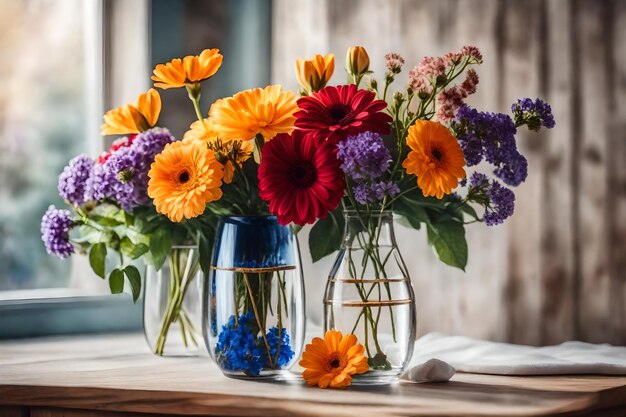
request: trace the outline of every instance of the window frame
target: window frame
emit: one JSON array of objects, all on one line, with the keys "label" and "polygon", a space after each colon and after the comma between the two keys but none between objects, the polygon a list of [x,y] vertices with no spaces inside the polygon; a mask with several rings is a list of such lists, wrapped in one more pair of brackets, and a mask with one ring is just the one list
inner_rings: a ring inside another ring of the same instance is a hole
[{"label": "window frame", "polygon": [[[99,155],[108,145],[100,134],[100,126],[104,110],[133,99],[138,93],[147,89],[148,82],[135,81],[146,79],[150,58],[150,4],[148,0],[138,0],[131,2],[120,0],[85,0],[83,19],[84,31],[86,119],[85,133],[88,155]],[[133,305],[130,295],[93,295],[71,288],[0,291],[0,339],[71,334],[134,331],[141,329],[143,320],[141,299]],[[123,56],[131,54],[138,58],[132,67],[123,66]],[[121,24],[120,20],[131,20],[136,25],[128,25],[128,31],[111,30]],[[117,82],[121,74],[128,74],[135,84],[129,89],[129,84]],[[121,51],[114,49],[121,44],[125,50]]]},{"label": "window frame", "polygon": [[[84,0],[86,5],[84,20],[85,27],[96,28],[86,32],[85,52],[87,69],[86,86],[88,99],[86,104],[88,149],[90,155],[99,155],[111,143],[100,135],[99,129],[104,111],[135,99],[137,95],[150,87],[149,75],[151,70],[152,44],[153,33],[151,23],[154,16],[152,5],[166,4],[167,0]],[[83,295],[72,287],[48,290],[24,290],[0,293],[0,339],[76,334],[133,331],[141,330],[143,321],[143,295],[134,305],[130,295]],[[224,0],[231,29],[228,44],[229,55],[235,58],[223,70],[230,75],[222,88],[235,91],[254,86],[268,85],[271,80],[271,40],[272,0]],[[257,55],[257,65],[236,65],[236,60]],[[133,65],[128,65],[128,59],[132,59]]]}]

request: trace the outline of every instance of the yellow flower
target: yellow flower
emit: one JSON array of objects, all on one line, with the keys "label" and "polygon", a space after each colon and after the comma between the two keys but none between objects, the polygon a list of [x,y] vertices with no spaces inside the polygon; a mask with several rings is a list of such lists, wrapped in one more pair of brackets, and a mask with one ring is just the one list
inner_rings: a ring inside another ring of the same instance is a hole
[{"label": "yellow flower", "polygon": [[348,49],[346,57],[346,66],[348,73],[359,79],[365,74],[369,71],[370,60],[368,54],[365,48],[361,46],[355,46]]},{"label": "yellow flower", "polygon": [[307,345],[299,363],[305,370],[302,375],[308,385],[317,385],[322,388],[332,387],[332,388],[349,386],[352,382],[352,375],[368,372],[368,363],[364,353],[365,349],[363,345],[357,343],[357,338],[354,334],[343,335],[340,331],[332,330],[325,333],[324,339],[318,338],[313,338],[312,343]]},{"label": "yellow flower", "polygon": [[194,121],[190,126],[190,129],[184,134],[183,139],[185,141],[189,141],[200,140],[205,142],[209,142],[215,140],[218,136],[217,131],[213,127],[211,123],[209,118],[205,118],[202,122],[198,120]]},{"label": "yellow flower", "polygon": [[250,140],[260,133],[267,141],[280,133],[291,133],[294,128],[295,119],[294,114],[297,110],[295,94],[289,91],[283,91],[281,85],[271,85],[266,87],[247,90],[237,93],[234,96],[218,100],[212,105],[209,114],[214,129],[218,132],[220,139],[226,142],[233,140]]},{"label": "yellow flower", "polygon": [[465,162],[463,153],[458,141],[447,127],[437,122],[422,120],[418,120],[408,131],[407,143],[411,149],[407,157],[403,162],[403,166],[409,174],[417,175],[417,184],[425,196],[435,196],[440,199],[446,194],[450,194],[458,185],[458,178],[465,178]]},{"label": "yellow flower", "polygon": [[161,111],[161,99],[159,94],[155,89],[151,89],[140,95],[133,104],[129,104],[110,110],[103,116],[104,122],[101,126],[101,134],[103,135],[140,133],[156,125]]},{"label": "yellow flower", "polygon": [[296,60],[296,74],[299,82],[302,87],[307,93],[316,92],[324,88],[334,72],[334,54],[329,54],[325,56],[317,54],[312,60],[300,59]]},{"label": "yellow flower", "polygon": [[158,64],[154,69],[151,79],[155,82],[155,86],[164,89],[177,88],[197,83],[209,78],[215,74],[221,66],[223,57],[219,52],[219,49],[204,49],[199,55],[173,59],[169,62],[164,64]]},{"label": "yellow flower", "polygon": [[195,217],[203,213],[207,203],[220,199],[222,195],[221,189],[223,173],[223,168],[215,159],[215,154],[201,141],[184,142],[178,141],[167,145],[155,159],[148,174],[148,195],[152,198],[157,211],[166,215],[172,222],[180,222],[183,218],[188,219]]}]

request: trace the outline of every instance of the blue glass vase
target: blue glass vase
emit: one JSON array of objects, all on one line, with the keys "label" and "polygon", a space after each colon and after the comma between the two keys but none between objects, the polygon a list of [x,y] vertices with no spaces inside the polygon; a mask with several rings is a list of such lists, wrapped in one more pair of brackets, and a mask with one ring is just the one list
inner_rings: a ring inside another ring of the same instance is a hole
[{"label": "blue glass vase", "polygon": [[305,321],[304,286],[298,243],[294,232],[288,227],[279,224],[275,216],[229,216],[219,219],[211,266],[204,290],[203,332],[208,350],[224,374],[236,378],[280,379],[298,359],[304,342]]}]

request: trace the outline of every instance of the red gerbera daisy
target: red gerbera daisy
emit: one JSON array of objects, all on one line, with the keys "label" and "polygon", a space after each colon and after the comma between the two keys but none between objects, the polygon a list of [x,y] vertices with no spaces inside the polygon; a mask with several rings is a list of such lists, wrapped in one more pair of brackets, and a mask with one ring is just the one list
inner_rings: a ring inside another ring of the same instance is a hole
[{"label": "red gerbera daisy", "polygon": [[324,218],[340,204],[345,186],[343,173],[340,169],[340,163],[336,156],[335,147],[328,143],[318,144],[299,130],[295,130],[292,134],[280,134],[264,145],[262,152],[262,161],[258,171],[259,185],[259,196],[269,203],[269,211],[276,215],[279,223],[285,225],[291,222],[301,225],[313,223],[317,218]]},{"label": "red gerbera daisy", "polygon": [[390,133],[391,116],[383,112],[387,105],[386,101],[376,99],[375,93],[367,90],[360,90],[353,84],[348,85],[329,86],[312,95],[300,98],[297,103],[300,110],[294,114],[296,118],[295,126],[310,134],[319,143],[325,140],[335,144],[346,137],[366,131],[382,134]]}]

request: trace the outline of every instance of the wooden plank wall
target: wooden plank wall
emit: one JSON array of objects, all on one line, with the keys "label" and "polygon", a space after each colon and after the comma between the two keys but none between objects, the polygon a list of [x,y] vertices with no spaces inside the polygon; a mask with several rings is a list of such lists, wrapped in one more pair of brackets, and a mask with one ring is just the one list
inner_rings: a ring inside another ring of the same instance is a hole
[{"label": "wooden plank wall", "polygon": [[[438,0],[273,0],[272,80],[295,90],[294,60],[318,53],[334,52],[338,60],[334,83],[344,83],[343,63],[346,49],[355,43],[367,47],[379,78],[384,71],[384,54],[393,50],[405,56],[407,72],[423,55],[438,55],[471,43],[482,49],[486,61],[478,70],[481,79],[478,92],[469,102],[476,107],[505,112],[518,96],[543,97],[551,102],[558,126],[554,130],[537,135],[524,132],[519,135],[520,147],[529,159],[530,178],[517,189],[516,215],[504,225],[493,229],[478,225],[469,227],[470,260],[466,274],[438,264],[426,245],[424,233],[398,229],[401,248],[411,270],[418,301],[419,334],[440,331],[527,344],[551,344],[573,339],[626,345],[626,1],[614,0]],[[332,259],[312,265],[306,250],[302,250],[306,271],[310,318],[320,322],[319,300]],[[301,242],[306,243],[306,229]]]}]

